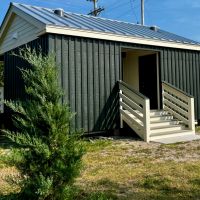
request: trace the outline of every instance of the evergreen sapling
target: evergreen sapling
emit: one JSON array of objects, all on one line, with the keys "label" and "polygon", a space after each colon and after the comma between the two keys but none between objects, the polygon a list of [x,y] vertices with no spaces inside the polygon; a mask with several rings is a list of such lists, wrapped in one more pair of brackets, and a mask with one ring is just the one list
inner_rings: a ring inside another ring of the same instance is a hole
[{"label": "evergreen sapling", "polygon": [[81,131],[73,131],[70,126],[70,122],[74,114],[71,113],[68,105],[62,102],[64,95],[58,80],[58,71],[56,66],[55,57],[52,55],[43,56],[41,53],[37,54],[35,50],[31,50],[30,48],[26,48],[26,50],[21,50],[18,56],[27,61],[27,67],[21,69],[22,76],[25,84],[25,91],[28,98],[24,101],[7,101],[6,104],[13,112],[13,120],[16,131],[6,130],[4,131],[6,136],[14,142],[19,147],[12,150],[10,156],[6,158],[8,164],[15,165],[23,177],[20,182],[21,190],[18,196],[19,199],[44,200],[62,200],[67,199],[69,186],[73,183],[74,178],[78,176],[81,168],[81,159],[85,152],[80,139]]}]

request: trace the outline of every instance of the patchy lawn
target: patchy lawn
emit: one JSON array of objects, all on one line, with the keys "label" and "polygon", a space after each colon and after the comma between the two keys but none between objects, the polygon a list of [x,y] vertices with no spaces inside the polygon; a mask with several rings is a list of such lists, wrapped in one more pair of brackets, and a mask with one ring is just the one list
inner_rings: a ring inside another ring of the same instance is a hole
[{"label": "patchy lawn", "polygon": [[[200,199],[200,141],[196,141],[187,143],[183,143],[168,145],[163,145],[154,143],[146,144],[145,142],[128,139],[119,138],[113,137],[115,138],[92,140],[84,142],[88,152],[83,158],[84,166],[80,177],[78,177],[75,184],[83,193],[88,194],[96,193],[104,195],[97,195],[92,199],[99,200],[111,199],[128,200],[146,200],[155,199],[162,200],[192,199],[196,200]],[[17,175],[17,171],[13,168],[8,168],[2,163],[0,163],[0,194],[8,193],[13,189],[3,180],[6,174],[10,174]],[[2,154],[5,150],[1,150]],[[80,200],[83,198],[79,197]]]},{"label": "patchy lawn", "polygon": [[88,145],[89,152],[84,157],[85,168],[82,173],[82,176],[78,179],[76,184],[89,191],[102,191],[106,193],[116,195],[116,199],[126,199],[130,200],[135,199],[141,200],[146,199],[200,199],[200,141],[196,141],[188,143],[168,145],[162,145],[153,143],[147,144],[141,141],[136,141],[129,139],[117,139],[119,140],[105,141],[105,142],[96,140],[91,144]]}]

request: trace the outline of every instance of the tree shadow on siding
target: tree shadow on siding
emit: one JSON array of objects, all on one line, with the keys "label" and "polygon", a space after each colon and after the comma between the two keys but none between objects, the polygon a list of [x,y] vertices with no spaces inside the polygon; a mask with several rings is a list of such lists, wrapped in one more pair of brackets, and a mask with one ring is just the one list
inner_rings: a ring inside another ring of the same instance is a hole
[{"label": "tree shadow on siding", "polygon": [[119,116],[120,118],[119,111],[119,86],[117,81],[111,92],[110,91],[110,95],[106,101],[104,106],[94,126],[93,131],[108,131],[117,128],[119,128]]}]

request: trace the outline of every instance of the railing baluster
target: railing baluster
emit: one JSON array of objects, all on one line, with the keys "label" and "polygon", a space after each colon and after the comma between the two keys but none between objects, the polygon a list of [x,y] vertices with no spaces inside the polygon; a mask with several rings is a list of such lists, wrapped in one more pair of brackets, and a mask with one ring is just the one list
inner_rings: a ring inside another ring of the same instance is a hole
[{"label": "railing baluster", "polygon": [[119,89],[120,97],[120,127],[123,128],[123,121],[124,121],[142,138],[147,142],[149,142],[150,130],[150,104],[149,99],[140,93],[131,88],[130,86],[125,83],[121,81],[119,81],[119,85],[120,91]]},{"label": "railing baluster", "polygon": [[[121,113],[120,116],[120,128],[123,128],[123,117]],[[123,93],[121,89],[119,92],[121,95]],[[121,105],[120,106],[120,110],[123,109]],[[120,98],[120,102],[122,102],[122,98]]]},{"label": "railing baluster", "polygon": [[163,82],[162,85],[162,91],[163,105],[163,109],[166,110],[173,115],[183,123],[188,126],[188,128],[194,132],[195,132],[195,123],[194,104],[194,98],[190,95],[179,89],[165,82]]},{"label": "railing baluster", "polygon": [[189,105],[188,115],[189,125],[188,123],[189,129],[190,129],[195,132],[195,119],[194,115],[195,117],[194,110],[194,98],[188,98],[188,107]]},{"label": "railing baluster", "polygon": [[149,99],[147,99],[145,100],[144,113],[144,125],[145,137],[145,141],[148,142],[149,142],[150,136],[150,103]]}]

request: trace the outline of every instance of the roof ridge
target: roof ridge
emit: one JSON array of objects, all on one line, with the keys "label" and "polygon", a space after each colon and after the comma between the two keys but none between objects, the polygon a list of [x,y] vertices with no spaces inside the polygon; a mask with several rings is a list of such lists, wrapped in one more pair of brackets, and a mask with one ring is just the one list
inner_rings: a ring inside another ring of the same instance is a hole
[{"label": "roof ridge", "polygon": [[[150,28],[152,26],[138,24],[124,21],[120,20],[113,19],[102,17],[95,17],[90,15],[79,13],[74,12],[66,11],[62,8],[63,9],[65,14],[72,14],[80,16],[84,16],[89,18],[100,19],[108,21],[117,22],[122,23],[129,24],[137,26],[142,27]],[[39,6],[35,6],[35,5],[33,6],[33,5],[21,3],[11,2],[11,4],[15,6],[15,5],[19,5],[28,6],[37,8],[44,9],[52,11],[56,10],[58,8],[51,8]]]},{"label": "roof ridge", "polygon": [[120,20],[113,19],[102,17],[96,17],[89,15],[78,13],[71,12],[67,12],[63,11],[66,13],[75,14],[75,15],[84,16],[90,18],[106,20],[108,21],[117,22],[129,24],[139,26],[149,27],[151,26],[137,24],[135,23],[128,22]]}]

